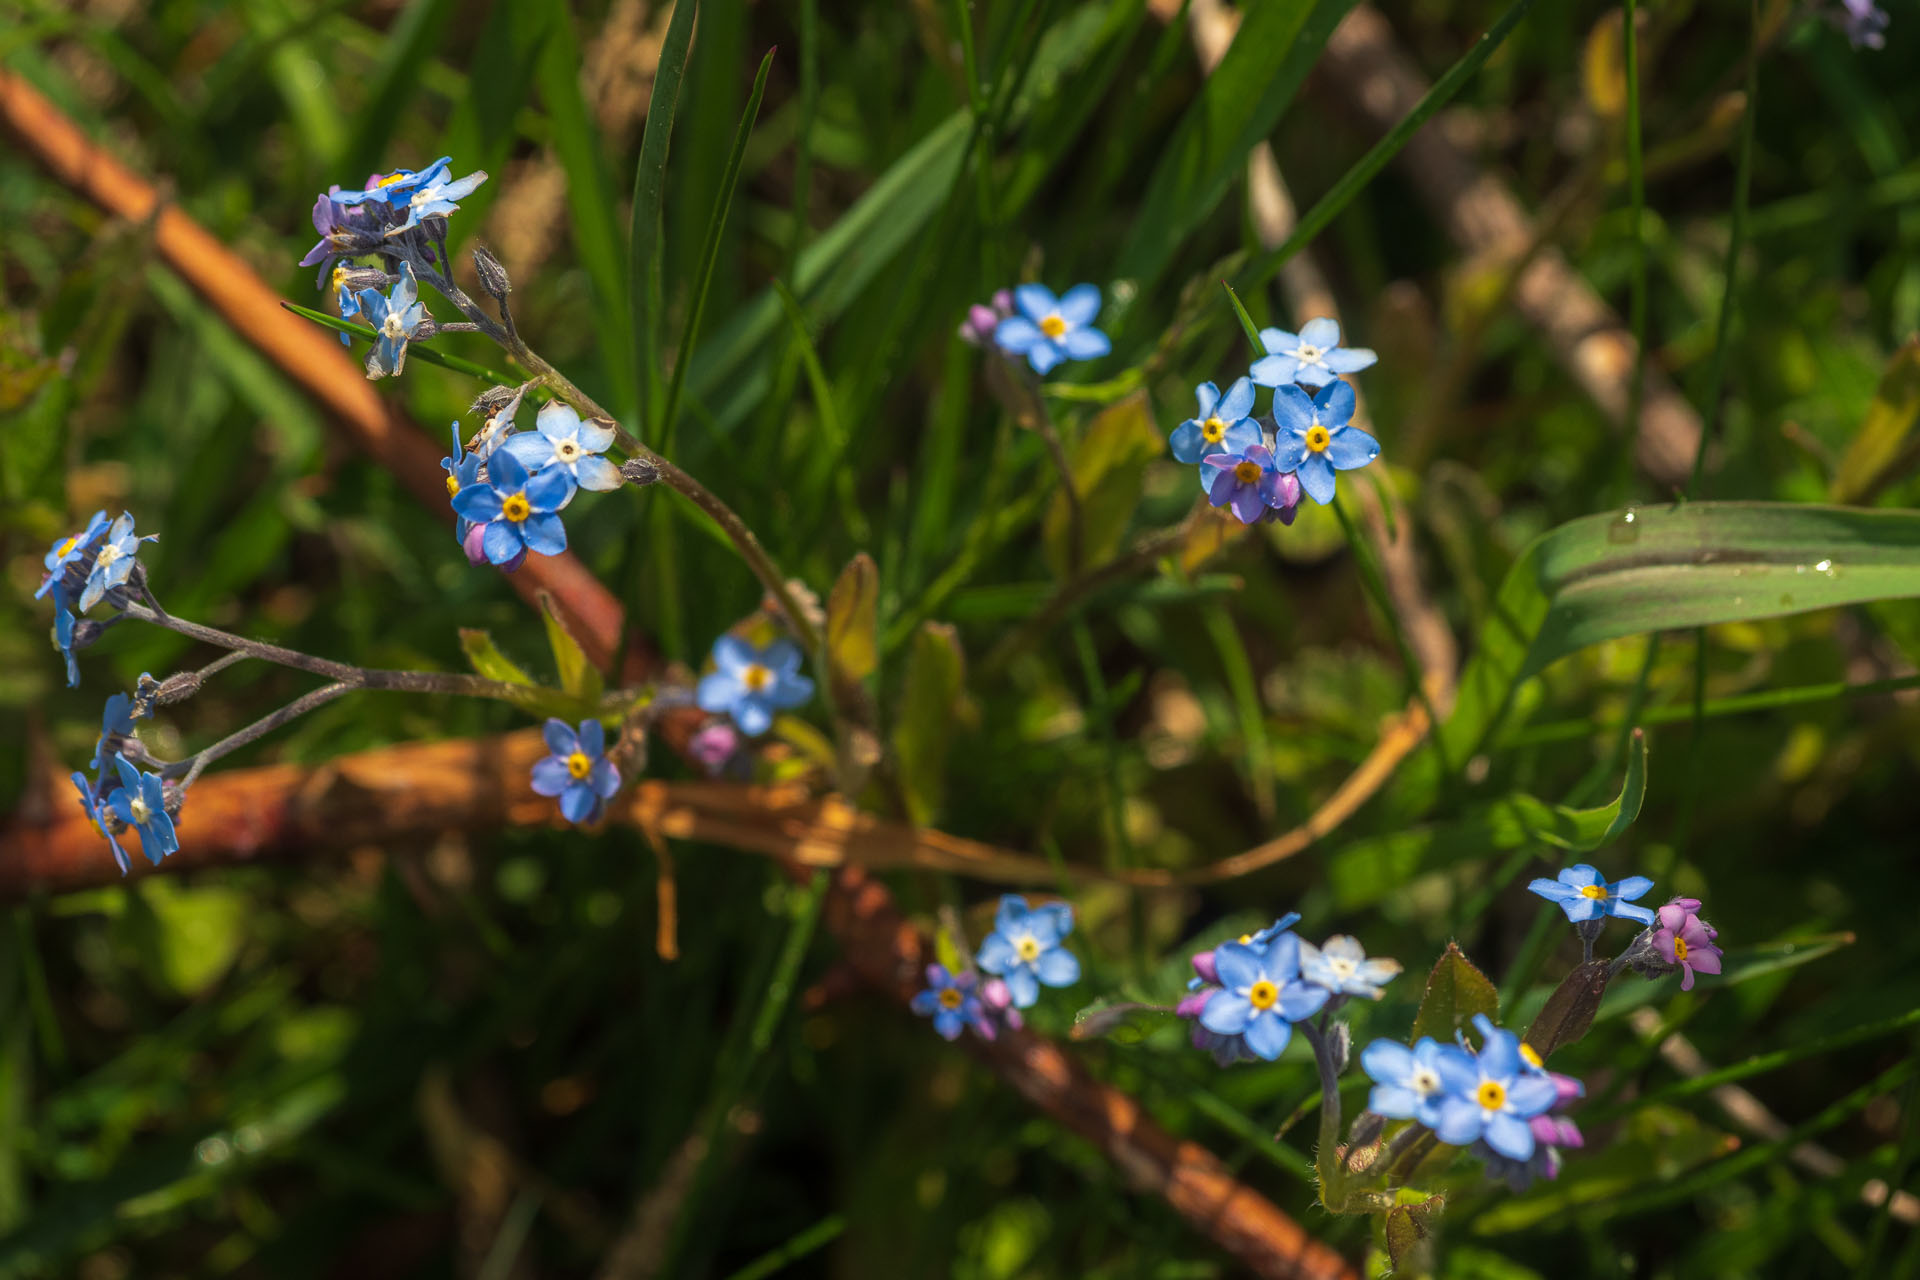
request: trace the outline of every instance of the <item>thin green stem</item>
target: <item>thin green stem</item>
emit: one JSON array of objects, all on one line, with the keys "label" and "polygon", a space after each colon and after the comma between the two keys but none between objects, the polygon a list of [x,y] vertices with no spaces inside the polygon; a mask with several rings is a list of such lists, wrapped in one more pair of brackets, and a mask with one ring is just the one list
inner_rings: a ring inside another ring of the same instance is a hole
[{"label": "thin green stem", "polygon": [[[1831,700],[1835,698],[1880,695],[1920,688],[1920,674],[1859,683],[1835,682],[1785,688],[1706,701],[1697,711],[1702,718],[1713,718],[1773,710]],[[1587,719],[1555,722],[1520,731],[1500,741],[1503,748],[1524,748],[1584,738],[1604,728]],[[1646,726],[1681,722],[1694,718],[1697,710],[1690,699],[1687,705],[1655,707],[1619,724],[1621,734],[1629,733],[1634,725]]]}]

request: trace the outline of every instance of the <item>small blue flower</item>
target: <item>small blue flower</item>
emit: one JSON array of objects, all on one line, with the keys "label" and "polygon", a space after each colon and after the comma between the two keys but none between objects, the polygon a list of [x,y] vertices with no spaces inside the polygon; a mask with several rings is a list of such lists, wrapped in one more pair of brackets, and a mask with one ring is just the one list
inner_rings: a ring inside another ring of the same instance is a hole
[{"label": "small blue flower", "polygon": [[130,512],[123,512],[111,525],[87,575],[85,586],[78,603],[79,612],[89,611],[108,591],[115,591],[125,586],[135,567],[139,544],[144,541],[156,541],[158,535],[134,536],[134,519]]},{"label": "small blue flower", "polygon": [[64,657],[69,688],[77,688],[80,682],[76,651],[74,647],[76,616],[68,610],[62,601],[56,600],[53,637],[57,648]]},{"label": "small blue flower", "polygon": [[407,347],[426,319],[425,305],[418,301],[416,280],[410,265],[403,261],[399,267],[399,277],[390,295],[382,296],[375,288],[359,291],[359,302],[368,322],[376,331],[375,341],[367,356],[366,366],[369,378],[399,375],[404,367]]},{"label": "small blue flower", "polygon": [[1001,321],[994,331],[994,341],[1008,355],[1025,355],[1034,372],[1044,375],[1066,359],[1087,360],[1105,356],[1112,348],[1107,334],[1091,326],[1101,307],[1101,292],[1095,285],[1082,283],[1058,298],[1042,284],[1026,284],[1015,287],[1014,300],[1019,313]]},{"label": "small blue flower", "polygon": [[1250,368],[1252,380],[1259,385],[1278,388],[1296,382],[1317,388],[1338,380],[1338,375],[1357,372],[1377,363],[1376,353],[1368,348],[1341,348],[1339,324],[1325,317],[1309,321],[1297,335],[1277,328],[1262,329],[1259,336],[1267,354]]},{"label": "small blue flower", "polygon": [[1227,943],[1215,949],[1213,962],[1223,988],[1211,995],[1200,1015],[1200,1024],[1217,1035],[1244,1035],[1246,1047],[1262,1060],[1275,1061],[1290,1040],[1291,1024],[1317,1013],[1331,997],[1326,989],[1300,981],[1299,963],[1300,941],[1290,932],[1279,935],[1264,951],[1238,943]]},{"label": "small blue flower", "polygon": [[552,754],[535,763],[532,769],[532,789],[539,795],[559,798],[561,813],[571,823],[582,824],[597,821],[603,814],[605,802],[617,792],[622,781],[617,767],[604,756],[604,730],[598,719],[582,720],[577,732],[559,718],[549,718],[544,725],[544,738]]},{"label": "small blue flower", "polygon": [[1331,994],[1379,999],[1382,995],[1381,987],[1401,973],[1402,967],[1398,961],[1386,958],[1368,959],[1361,944],[1349,935],[1335,935],[1320,947],[1303,941],[1300,945],[1300,966],[1303,979],[1328,990]]},{"label": "small blue flower", "polygon": [[443,169],[440,175],[413,187],[407,196],[405,222],[386,230],[385,235],[391,237],[419,225],[424,218],[431,216],[444,216],[458,209],[457,201],[466,197],[488,178],[486,171],[476,171],[458,179],[447,180]]},{"label": "small blue flower", "polygon": [[912,1011],[921,1016],[931,1016],[935,1031],[948,1041],[954,1041],[968,1025],[976,1025],[983,1021],[984,1016],[977,990],[977,980],[972,973],[952,974],[939,964],[928,964],[926,976],[929,986],[915,995],[911,1002]]},{"label": "small blue flower", "polygon": [[1349,423],[1358,401],[1351,385],[1337,380],[1311,397],[1292,385],[1277,388],[1272,409],[1277,427],[1275,457],[1280,469],[1297,473],[1301,487],[1320,504],[1332,503],[1336,489],[1335,472],[1363,467],[1380,454],[1377,439]]},{"label": "small blue flower", "polygon": [[615,438],[614,426],[599,421],[583,423],[575,409],[556,400],[543,406],[536,418],[536,432],[510,435],[499,446],[533,472],[557,466],[572,475],[580,488],[595,491],[611,491],[624,483],[618,468],[601,455]]},{"label": "small blue flower", "polygon": [[503,566],[524,550],[555,556],[567,548],[565,529],[557,512],[572,496],[575,482],[565,470],[553,469],[532,477],[513,455],[497,450],[488,460],[488,478],[463,487],[452,499],[455,511],[463,518],[486,526],[480,545],[488,562]]},{"label": "small blue flower", "polygon": [[1008,893],[1000,899],[994,930],[984,940],[975,959],[980,969],[1004,979],[1016,1008],[1028,1008],[1038,1000],[1039,986],[1066,987],[1080,980],[1080,961],[1062,945],[1074,925],[1071,905],[1061,902],[1029,908],[1021,895]]},{"label": "small blue flower", "polygon": [[54,544],[42,559],[47,575],[35,593],[36,600],[42,598],[51,591],[61,592],[78,586],[78,582],[69,580],[85,573],[85,559],[93,553],[96,543],[107,527],[106,513],[101,509],[93,515],[84,529]]},{"label": "small blue flower", "polygon": [[[353,318],[361,313],[360,291],[355,288],[349,276],[349,268],[345,263],[335,265],[332,274],[332,286],[335,290],[338,313],[343,320]],[[351,346],[351,336],[342,330],[337,332],[342,345]]]},{"label": "small blue flower", "polygon": [[124,876],[130,869],[130,862],[126,852],[109,822],[111,807],[98,794],[95,788],[90,785],[85,775],[76,771],[69,776],[79,794],[82,806],[97,829],[107,840],[117,863]]},{"label": "small blue flower", "polygon": [[1464,1146],[1482,1138],[1499,1154],[1515,1160],[1529,1160],[1535,1148],[1535,1136],[1527,1121],[1547,1111],[1558,1099],[1558,1089],[1549,1075],[1525,1060],[1517,1035],[1495,1027],[1485,1014],[1477,1014],[1473,1020],[1484,1041],[1477,1056],[1460,1047],[1443,1048],[1436,1060],[1446,1091],[1433,1130],[1441,1142]]},{"label": "small blue flower", "polygon": [[1181,463],[1196,463],[1210,453],[1244,454],[1247,447],[1264,443],[1261,429],[1251,416],[1255,395],[1251,382],[1245,377],[1235,380],[1223,398],[1213,382],[1202,383],[1196,389],[1198,412],[1195,418],[1186,420],[1170,435],[1172,455]]},{"label": "small blue flower", "polygon": [[112,762],[122,785],[107,798],[120,820],[140,832],[144,852],[152,864],[158,865],[164,857],[178,850],[179,846],[173,821],[166,811],[162,778],[157,774],[140,772],[121,755],[116,754]]},{"label": "small blue flower", "polygon": [[1299,502],[1300,484],[1294,475],[1277,467],[1274,454],[1265,445],[1255,443],[1236,453],[1211,453],[1200,459],[1200,475],[1211,506],[1229,506],[1244,524],[1253,524],[1267,517],[1270,510],[1278,513],[1280,519],[1290,524]]},{"label": "small blue flower", "polygon": [[101,733],[89,764],[96,772],[96,786],[104,783],[106,771],[119,751],[115,739],[131,736],[133,732],[133,699],[124,692],[111,695],[103,708]]},{"label": "small blue flower", "polygon": [[[445,483],[450,503],[464,488],[477,484],[483,460],[478,453],[467,453],[460,437],[459,423],[456,419],[451,425],[451,453],[439,461],[446,476]],[[473,522],[456,515],[457,541],[464,542]]]},{"label": "small blue flower", "polygon": [[348,206],[374,202],[400,207],[408,205],[419,188],[445,180],[452,158],[444,155],[422,171],[399,169],[387,175],[374,175],[365,189],[353,191],[332,191],[331,198],[334,202]]},{"label": "small blue flower", "polygon": [[716,714],[729,714],[741,731],[753,737],[765,732],[772,724],[774,712],[801,706],[813,697],[814,683],[798,672],[804,657],[798,647],[786,638],[777,639],[765,649],[757,649],[729,632],[716,639],[711,653],[717,670],[702,677],[696,689],[696,700],[701,709]]},{"label": "small blue flower", "polygon": [[1369,1097],[1368,1109],[1383,1117],[1394,1119],[1414,1119],[1432,1129],[1438,1125],[1442,1105],[1448,1095],[1440,1072],[1440,1058],[1450,1049],[1430,1037],[1423,1037],[1410,1049],[1394,1040],[1376,1039],[1361,1054],[1361,1067],[1375,1082]]},{"label": "small blue flower", "polygon": [[1556,879],[1535,878],[1528,886],[1530,891],[1560,905],[1570,922],[1579,923],[1610,915],[1649,925],[1654,923],[1654,912],[1649,908],[1633,905],[1633,901],[1651,890],[1654,881],[1644,876],[1631,876],[1613,884],[1606,882],[1597,869],[1587,864],[1577,864],[1560,871]]}]

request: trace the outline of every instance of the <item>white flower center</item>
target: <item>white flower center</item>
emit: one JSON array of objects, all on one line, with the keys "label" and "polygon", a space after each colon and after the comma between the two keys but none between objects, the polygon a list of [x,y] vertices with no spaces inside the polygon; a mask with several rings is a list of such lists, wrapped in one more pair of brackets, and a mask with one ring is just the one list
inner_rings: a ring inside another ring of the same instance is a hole
[{"label": "white flower center", "polygon": [[150,807],[140,797],[136,796],[130,800],[130,810],[135,825],[145,825],[152,817]]},{"label": "white flower center", "polygon": [[390,310],[382,324],[381,330],[384,336],[390,339],[398,340],[404,336],[406,332],[400,312]]},{"label": "white flower center", "polygon": [[119,546],[113,543],[108,543],[99,551],[96,563],[96,568],[103,568],[112,564],[123,554]]},{"label": "white flower center", "polygon": [[1311,344],[1302,343],[1293,354],[1297,359],[1307,363],[1314,364],[1321,363],[1323,354],[1321,349]]},{"label": "white flower center", "polygon": [[1357,969],[1357,965],[1351,958],[1343,956],[1329,956],[1324,960],[1328,968],[1336,977],[1343,979],[1353,976]]},{"label": "white flower center", "polygon": [[575,461],[581,456],[583,451],[577,442],[571,439],[563,439],[554,446],[555,457],[562,463],[571,463]]},{"label": "white flower center", "polygon": [[1443,1085],[1436,1071],[1426,1067],[1415,1067],[1409,1078],[1409,1087],[1420,1096],[1429,1096],[1440,1091]]}]

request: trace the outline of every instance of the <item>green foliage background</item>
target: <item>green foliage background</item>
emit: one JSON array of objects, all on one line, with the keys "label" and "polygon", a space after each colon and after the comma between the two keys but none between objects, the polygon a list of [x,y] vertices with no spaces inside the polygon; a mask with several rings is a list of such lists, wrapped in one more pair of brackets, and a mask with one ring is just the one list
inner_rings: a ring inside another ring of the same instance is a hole
[{"label": "green foliage background", "polygon": [[[629,205],[660,15],[637,6],[168,0],[138,9],[11,2],[0,13],[0,56],[301,303],[313,193],[445,153],[493,175],[451,225],[508,261],[519,325],[542,353],[625,414],[664,395],[632,353],[678,350],[710,233],[719,255],[669,452],[743,512],[784,566],[823,593],[858,550],[879,564],[880,705],[896,707],[917,623],[949,620],[976,661],[1052,591],[1039,530],[1056,481],[1039,440],[1006,420],[953,331],[967,304],[1018,278],[1102,283],[1117,355],[1068,380],[1140,376],[1162,433],[1186,415],[1194,382],[1238,374],[1246,342],[1215,282],[1247,277],[1242,156],[1265,137],[1305,208],[1375,141],[1313,57],[1346,5],[1263,0],[1208,95],[1184,30],[1132,0],[1013,0],[976,6],[964,40],[953,4],[707,0],[686,69],[663,193],[663,266],[650,335],[630,324]],[[679,851],[682,959],[654,956],[654,863],[636,833],[517,832],[299,866],[166,876],[7,907],[0,963],[0,1276],[587,1276],[645,1197],[678,1196],[652,1274],[729,1276],[790,1245],[795,1276],[1198,1277],[1233,1273],[1211,1244],[901,1011],[857,995],[773,1005],[775,1035],[750,1035],[777,973],[836,992],[833,944],[794,932],[807,900],[762,860],[719,848]],[[1595,805],[1619,784],[1618,734],[1644,667],[1650,765],[1640,820],[1595,860],[1704,899],[1730,953],[1726,981],[1622,987],[1564,1066],[1590,1081],[1589,1142],[1560,1181],[1517,1197],[1460,1183],[1445,1218],[1440,1271],[1456,1277],[1915,1274],[1920,1234],[1862,1199],[1866,1183],[1911,1180],[1915,730],[1920,608],[1879,601],[1678,634],[1657,647],[1620,629],[1536,673],[1443,771],[1426,754],[1330,840],[1262,875],[1183,895],[1077,894],[1087,982],[1036,1013],[1055,1032],[1096,995],[1177,993],[1190,937],[1299,907],[1309,936],[1348,930],[1413,971],[1355,1030],[1404,1035],[1428,959],[1456,938],[1524,1015],[1578,953],[1553,911],[1518,886],[1562,861],[1551,804]],[[89,754],[104,696],[191,656],[178,636],[120,628],[84,658],[84,688],[68,692],[32,596],[45,544],[95,507],[126,505],[164,538],[146,558],[172,611],[365,665],[462,668],[457,628],[481,627],[532,670],[548,662],[541,622],[153,256],[143,228],[107,221],[10,146],[0,152],[0,706],[0,794],[21,821],[70,801],[45,786]],[[1251,847],[1313,811],[1404,703],[1405,671],[1330,513],[1308,510],[1295,527],[1242,540],[1192,581],[1130,580],[971,692],[977,719],[954,728],[934,820],[945,829],[1078,862],[1187,868]],[[1749,239],[1734,292],[1714,499],[1917,505],[1910,460],[1920,288],[1914,13],[1897,11],[1885,52],[1856,53],[1825,23],[1795,16],[1760,61]],[[1383,356],[1360,380],[1436,599],[1469,649],[1501,615],[1500,582],[1533,536],[1579,517],[1672,499],[1633,476],[1622,439],[1390,165],[1313,240],[1353,336]],[[1608,5],[1536,4],[1460,95],[1474,153],[1550,223],[1550,239],[1624,315],[1636,239],[1648,255],[1650,356],[1704,412],[1722,294],[1748,6],[1720,0],[1651,3],[1642,73],[1649,212],[1629,214]],[[1267,1138],[1314,1089],[1307,1058],[1221,1073],[1166,1026],[1076,1050],[1354,1257],[1367,1225],[1313,1210],[1305,1129]],[[730,550],[667,504],[605,499],[571,520],[574,544],[670,657],[691,662],[760,595]],[[327,707],[234,762],[315,761],[392,741],[480,734],[524,723],[509,707],[366,694]],[[1758,1139],[1676,1075],[1624,1015],[1645,1003],[1717,1068],[1773,1053],[1745,1083],[1795,1131]],[[285,672],[239,668],[154,728],[163,753],[209,742],[304,688]],[[1851,598],[1914,594],[1908,534],[1808,526],[1774,510],[1751,533],[1855,567],[1884,554],[1892,575]],[[1483,0],[1383,4],[1405,51],[1437,77],[1503,12]],[[461,417],[473,381],[419,361],[387,393],[423,425]],[[1178,520],[1193,497],[1190,471],[1161,456],[1142,475],[1135,533]],[[756,66],[779,46],[726,220],[713,217]],[[892,885],[910,912],[990,902],[987,886],[900,875]],[[1288,314],[1270,284],[1240,290],[1258,323]],[[1811,1136],[1839,1158],[1819,1175],[1785,1157]],[[789,285],[818,367],[769,281]],[[475,338],[439,345],[497,366]]]}]

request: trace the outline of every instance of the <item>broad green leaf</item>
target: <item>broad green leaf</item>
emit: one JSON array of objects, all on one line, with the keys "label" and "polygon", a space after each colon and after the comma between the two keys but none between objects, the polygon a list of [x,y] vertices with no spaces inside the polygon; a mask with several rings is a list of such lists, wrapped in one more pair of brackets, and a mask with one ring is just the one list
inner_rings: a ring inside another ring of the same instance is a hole
[{"label": "broad green leaf", "polygon": [[1920,425],[1920,336],[1910,336],[1887,364],[1861,428],[1842,457],[1831,484],[1830,495],[1834,502],[1855,503],[1868,501],[1913,464],[1920,451],[1916,430]]},{"label": "broad green leaf", "polygon": [[879,591],[878,569],[872,557],[862,551],[849,561],[832,590],[827,606],[827,642],[829,662],[835,679],[859,683],[872,674],[877,665],[877,607]]},{"label": "broad green leaf", "polygon": [[640,389],[643,435],[652,440],[665,426],[655,424],[659,413],[655,383],[659,375],[658,329],[664,310],[662,275],[663,207],[666,169],[672,129],[699,0],[687,0],[675,6],[663,43],[655,74],[634,185],[629,236],[628,297],[634,340],[633,359]]},{"label": "broad green leaf", "polygon": [[944,789],[946,751],[953,736],[964,681],[964,659],[956,631],[950,625],[928,621],[916,632],[911,646],[892,744],[911,820],[919,824],[928,824],[939,811]]},{"label": "broad green leaf", "polygon": [[550,596],[543,592],[538,597],[562,689],[570,696],[587,704],[597,704],[603,691],[602,675],[589,661],[581,647],[558,616]]},{"label": "broad green leaf", "polygon": [[531,685],[535,683],[527,673],[503,654],[495,644],[489,633],[483,630],[462,628],[459,632],[461,646],[475,672],[490,679],[521,685]]},{"label": "broad green leaf", "polygon": [[1336,899],[1344,909],[1377,903],[1416,875],[1496,852],[1543,844],[1575,854],[1595,850],[1613,841],[1638,817],[1646,792],[1647,754],[1645,734],[1636,730],[1631,736],[1621,791],[1608,805],[1583,810],[1549,803],[1518,792],[1453,823],[1411,828],[1355,842],[1340,849],[1329,861],[1327,874]]},{"label": "broad green leaf", "polygon": [[1272,132],[1334,29],[1355,0],[1269,0],[1240,8],[1241,23],[1228,50],[1181,121],[1146,183],[1144,203],[1132,220],[1132,233],[1118,260],[1113,274],[1149,287],[1194,229],[1210,216],[1234,179],[1244,172],[1249,152]]},{"label": "broad green leaf", "polygon": [[[1083,539],[1082,570],[1098,565],[1112,556],[1139,504],[1143,475],[1148,462],[1162,454],[1165,440],[1152,421],[1145,395],[1137,393],[1101,412],[1092,420],[1071,456],[1072,481],[1079,498]],[[1068,574],[1070,554],[1071,507],[1064,492],[1057,492],[1043,521],[1043,534],[1050,563],[1061,576]]]},{"label": "broad green leaf", "polygon": [[1492,983],[1464,955],[1455,943],[1450,942],[1429,976],[1410,1036],[1410,1043],[1428,1035],[1444,1043],[1452,1043],[1456,1031],[1469,1026],[1474,1015],[1483,1013],[1492,1018],[1498,1012],[1498,994]]},{"label": "broad green leaf", "polygon": [[1544,1059],[1559,1048],[1584,1036],[1594,1020],[1609,983],[1611,962],[1605,959],[1596,959],[1576,966],[1548,998],[1540,1013],[1529,1026],[1524,1039]]}]

